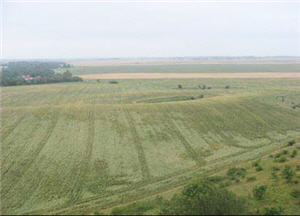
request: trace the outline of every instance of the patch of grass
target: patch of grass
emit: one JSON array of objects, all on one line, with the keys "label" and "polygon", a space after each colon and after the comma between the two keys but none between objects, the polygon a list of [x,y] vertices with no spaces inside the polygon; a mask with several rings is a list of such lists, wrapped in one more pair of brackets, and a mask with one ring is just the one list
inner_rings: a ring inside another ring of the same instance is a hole
[{"label": "patch of grass", "polygon": [[155,103],[172,102],[181,101],[190,100],[194,100],[199,98],[203,98],[203,95],[199,95],[197,96],[177,96],[173,97],[159,98],[150,99],[137,101],[137,103]]}]

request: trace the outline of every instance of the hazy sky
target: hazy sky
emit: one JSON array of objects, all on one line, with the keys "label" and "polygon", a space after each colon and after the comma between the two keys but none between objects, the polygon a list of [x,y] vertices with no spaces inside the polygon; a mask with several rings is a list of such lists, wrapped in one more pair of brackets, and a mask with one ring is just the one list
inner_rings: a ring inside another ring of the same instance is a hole
[{"label": "hazy sky", "polygon": [[2,50],[3,58],[91,58],[124,57],[163,57],[186,56],[213,56],[228,55],[232,56],[245,55],[271,56],[278,55],[299,55],[299,3],[179,3],[151,3],[147,2],[133,3],[45,3],[15,3],[3,2],[2,13]]}]

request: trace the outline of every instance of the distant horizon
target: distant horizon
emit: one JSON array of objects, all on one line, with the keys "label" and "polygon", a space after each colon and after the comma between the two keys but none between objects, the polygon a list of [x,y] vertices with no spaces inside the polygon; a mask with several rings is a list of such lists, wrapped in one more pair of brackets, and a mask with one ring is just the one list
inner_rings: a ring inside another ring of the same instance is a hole
[{"label": "distant horizon", "polygon": [[246,56],[240,55],[242,56],[180,56],[160,57],[155,56],[151,57],[96,57],[84,58],[86,57],[79,58],[81,57],[75,58],[2,58],[2,61],[15,60],[30,60],[28,61],[35,60],[122,60],[137,59],[135,60],[142,59],[179,59],[177,60],[184,59],[185,59],[205,60],[205,58],[214,59],[221,59],[226,60],[226,58],[231,59],[238,59],[242,58],[249,59],[255,59],[259,58],[263,59],[272,58],[291,58],[295,59],[296,58],[300,58],[300,56],[287,56],[283,55],[269,56],[250,56],[244,55]]}]

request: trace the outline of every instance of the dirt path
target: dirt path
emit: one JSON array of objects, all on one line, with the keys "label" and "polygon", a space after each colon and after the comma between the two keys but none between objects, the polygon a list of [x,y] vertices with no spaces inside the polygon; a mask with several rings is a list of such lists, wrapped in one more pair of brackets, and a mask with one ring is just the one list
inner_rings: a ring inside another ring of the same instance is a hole
[{"label": "dirt path", "polygon": [[252,72],[254,73],[117,73],[101,74],[97,74],[79,75],[84,79],[170,79],[191,78],[287,78],[300,79],[300,73],[296,72],[275,73],[273,72],[264,72],[256,73]]}]

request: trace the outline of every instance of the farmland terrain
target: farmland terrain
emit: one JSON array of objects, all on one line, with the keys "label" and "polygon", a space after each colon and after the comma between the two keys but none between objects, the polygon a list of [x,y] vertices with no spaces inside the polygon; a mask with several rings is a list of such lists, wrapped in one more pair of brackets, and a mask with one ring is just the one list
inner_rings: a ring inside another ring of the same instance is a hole
[{"label": "farmland terrain", "polygon": [[221,171],[238,163],[254,159],[282,147],[288,140],[300,138],[300,79],[228,79],[134,79],[118,80],[114,84],[105,79],[100,81],[90,80],[80,83],[68,83],[6,87],[1,87],[1,214],[85,214],[166,191],[180,186],[192,178],[205,176]]}]

